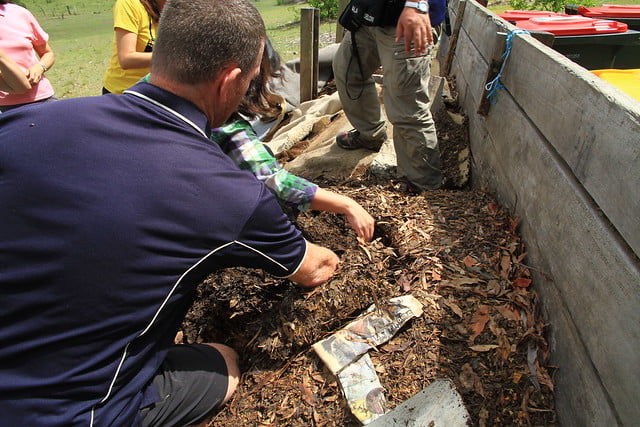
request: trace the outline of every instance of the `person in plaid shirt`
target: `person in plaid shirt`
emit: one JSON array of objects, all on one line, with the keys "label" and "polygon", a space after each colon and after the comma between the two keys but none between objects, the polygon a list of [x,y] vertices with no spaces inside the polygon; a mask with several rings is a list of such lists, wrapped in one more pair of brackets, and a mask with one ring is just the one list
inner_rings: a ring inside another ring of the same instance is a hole
[{"label": "person in plaid shirt", "polygon": [[311,182],[288,172],[278,162],[269,148],[259,138],[247,119],[253,119],[257,117],[269,117],[277,115],[280,107],[273,99],[272,93],[267,89],[270,79],[279,75],[281,66],[280,58],[267,37],[260,69],[260,74],[253,80],[238,109],[227,124],[212,131],[211,139],[220,145],[223,151],[242,169],[250,171],[273,192],[284,211],[295,218],[300,211],[317,210],[343,214],[360,239],[367,242],[373,238],[375,221],[363,207],[351,198],[322,188]]},{"label": "person in plaid shirt", "polygon": [[250,171],[272,191],[285,211],[294,215],[312,209],[344,214],[347,220],[358,236],[366,242],[370,241],[373,236],[375,221],[367,211],[354,200],[346,196],[326,190],[307,180],[290,173],[283,168],[266,145],[261,142],[249,122],[243,119],[239,119],[231,123],[212,131],[211,139],[220,145],[223,151],[242,169]]},{"label": "person in plaid shirt", "polygon": [[[272,75],[269,53],[270,42],[267,40],[261,64],[260,75],[253,80],[238,110],[232,117],[231,121],[223,126],[212,130],[210,139],[219,145],[222,149],[240,168],[251,172],[273,192],[284,211],[294,217],[300,212],[311,210],[318,210],[343,214],[360,239],[368,243],[373,238],[375,221],[371,215],[356,201],[346,196],[324,189],[309,181],[288,172],[278,162],[272,152],[259,138],[247,119],[273,114],[276,107],[271,104],[267,83]],[[150,78],[149,74],[141,80],[148,82]],[[271,54],[278,54],[272,49]],[[279,58],[274,62],[279,63]]]}]

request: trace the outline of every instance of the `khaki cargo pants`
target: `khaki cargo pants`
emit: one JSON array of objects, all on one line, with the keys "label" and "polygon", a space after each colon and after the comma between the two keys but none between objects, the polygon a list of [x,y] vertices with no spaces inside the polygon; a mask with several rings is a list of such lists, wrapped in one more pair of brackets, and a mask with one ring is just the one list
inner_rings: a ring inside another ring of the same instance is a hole
[{"label": "khaki cargo pants", "polygon": [[408,180],[421,190],[435,189],[440,187],[443,181],[440,157],[434,121],[430,112],[430,101],[428,91],[430,72],[431,52],[418,56],[406,54],[404,50],[404,40],[395,43],[395,27],[363,27],[355,33],[362,71],[361,75],[357,59],[352,53],[352,35],[347,31],[333,60],[333,69],[337,88],[342,105],[347,117],[353,126],[366,138],[378,138],[385,130],[385,122],[381,114],[381,110],[372,74],[381,64],[384,70],[383,83],[383,98],[387,117],[393,125],[393,139],[398,165],[398,174]]}]

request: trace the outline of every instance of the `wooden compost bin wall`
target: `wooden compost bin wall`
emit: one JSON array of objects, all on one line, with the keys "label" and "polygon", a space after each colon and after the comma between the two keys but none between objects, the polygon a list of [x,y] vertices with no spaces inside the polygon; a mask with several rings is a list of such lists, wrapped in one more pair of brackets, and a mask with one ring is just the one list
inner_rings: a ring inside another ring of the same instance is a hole
[{"label": "wooden compost bin wall", "polygon": [[[460,102],[469,118],[474,184],[487,187],[521,220],[520,230],[528,250],[527,264],[531,266],[535,284],[548,322],[553,361],[559,368],[555,376],[557,413],[563,426],[637,425],[640,417],[640,283],[640,103],[529,36],[516,36],[502,76],[505,89],[499,91],[497,103],[491,107],[486,117],[476,113],[480,104],[491,58],[499,42],[496,32],[505,33],[514,28],[472,0],[467,0],[456,44],[452,36],[444,46],[455,51],[449,75],[455,78]],[[451,25],[455,28],[460,0],[450,0]]]}]

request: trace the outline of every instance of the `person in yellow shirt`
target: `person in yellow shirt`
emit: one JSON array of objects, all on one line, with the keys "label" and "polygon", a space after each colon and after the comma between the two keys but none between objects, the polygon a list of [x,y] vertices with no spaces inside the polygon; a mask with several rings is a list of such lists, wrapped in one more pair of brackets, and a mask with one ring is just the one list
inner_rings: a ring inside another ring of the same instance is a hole
[{"label": "person in yellow shirt", "polygon": [[158,21],[166,0],[117,0],[113,8],[114,20],[114,30],[113,53],[104,77],[102,94],[111,93],[120,94],[136,83],[150,71],[153,46],[157,32]]}]

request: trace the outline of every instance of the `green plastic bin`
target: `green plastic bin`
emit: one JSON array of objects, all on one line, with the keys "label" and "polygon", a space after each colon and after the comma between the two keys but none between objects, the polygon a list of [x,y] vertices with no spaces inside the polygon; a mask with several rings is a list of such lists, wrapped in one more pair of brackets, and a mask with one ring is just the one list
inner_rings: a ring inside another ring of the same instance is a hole
[{"label": "green plastic bin", "polygon": [[640,31],[629,30],[624,33],[601,34],[596,36],[592,35],[561,36],[554,38],[553,49],[589,70],[608,69],[633,69],[640,68]]},{"label": "green plastic bin", "polygon": [[[581,6],[577,8],[577,13],[583,16],[595,18],[601,18],[613,20],[627,24],[629,30],[640,31],[640,5],[627,5],[605,4],[598,7],[587,7]],[[640,67],[640,44],[625,46],[618,51],[613,66],[617,69],[634,69]]]},{"label": "green plastic bin", "polygon": [[627,25],[616,21],[590,18],[579,15],[570,16],[542,17],[517,22],[516,26],[525,29],[552,32],[555,36],[552,48],[585,68],[590,70],[605,69],[631,69],[640,68],[640,31],[628,30]]}]

